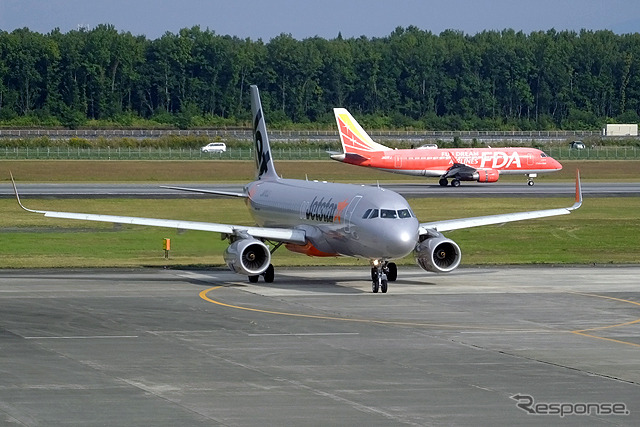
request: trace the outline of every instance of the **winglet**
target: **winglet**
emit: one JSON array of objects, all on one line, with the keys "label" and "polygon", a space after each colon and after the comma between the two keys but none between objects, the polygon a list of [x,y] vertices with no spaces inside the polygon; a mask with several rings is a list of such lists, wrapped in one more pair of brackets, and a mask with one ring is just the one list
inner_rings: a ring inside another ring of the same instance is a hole
[{"label": "winglet", "polygon": [[41,213],[38,211],[32,210],[25,207],[21,202],[17,189],[14,178],[11,171],[10,172],[10,176],[12,183],[15,195],[18,203],[21,208],[26,211],[36,213]]},{"label": "winglet", "polygon": [[575,204],[571,207],[567,209],[571,210],[575,210],[579,208],[582,204],[582,191],[580,177],[579,169],[576,169],[575,199]]}]

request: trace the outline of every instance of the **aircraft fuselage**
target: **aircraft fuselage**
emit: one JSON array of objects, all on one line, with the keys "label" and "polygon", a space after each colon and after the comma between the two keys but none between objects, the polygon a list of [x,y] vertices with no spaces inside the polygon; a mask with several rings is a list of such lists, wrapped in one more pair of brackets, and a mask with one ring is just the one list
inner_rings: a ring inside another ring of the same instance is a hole
[{"label": "aircraft fuselage", "polygon": [[554,159],[545,155],[542,151],[536,149],[517,147],[519,148],[437,149],[408,149],[371,152],[367,153],[368,159],[360,161],[350,160],[347,156],[343,162],[383,169],[390,172],[413,175],[438,177],[442,175],[455,163],[463,164],[481,170],[489,169],[499,171],[500,175],[510,174],[541,173],[561,170],[562,166]]},{"label": "aircraft fuselage", "polygon": [[255,181],[246,186],[248,197],[247,204],[254,219],[259,226],[270,227],[297,228],[305,231],[307,238],[311,245],[309,251],[289,245],[288,249],[312,255],[339,255],[359,257],[370,259],[392,259],[401,258],[412,252],[418,239],[419,223],[405,198],[397,193],[377,187],[370,186],[284,179],[279,180]]}]

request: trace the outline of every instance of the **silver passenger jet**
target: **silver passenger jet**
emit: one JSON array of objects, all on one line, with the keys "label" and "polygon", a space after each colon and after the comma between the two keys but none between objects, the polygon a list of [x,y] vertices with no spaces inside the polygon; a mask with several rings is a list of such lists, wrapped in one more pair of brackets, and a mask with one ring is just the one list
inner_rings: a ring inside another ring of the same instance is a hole
[{"label": "silver passenger jet", "polygon": [[168,187],[180,190],[239,197],[244,198],[257,226],[234,225],[202,222],[77,213],[27,209],[22,205],[14,182],[17,201],[23,209],[50,217],[208,231],[219,233],[231,243],[223,254],[226,263],[233,272],[248,276],[250,282],[257,282],[261,275],[267,283],[274,281],[274,270],[271,260],[271,254],[283,244],[288,250],[312,256],[349,256],[370,260],[373,292],[387,292],[388,282],[397,279],[397,266],[392,260],[402,258],[414,251],[416,262],[425,270],[440,273],[450,272],[460,264],[461,250],[457,244],[440,233],[450,230],[567,214],[581,206],[582,198],[579,174],[576,178],[576,200],[572,207],[420,223],[405,198],[390,190],[374,186],[335,183],[280,178],[276,173],[271,154],[264,115],[257,86],[251,86],[251,101],[257,173],[256,180],[246,185],[241,193],[178,187]]}]

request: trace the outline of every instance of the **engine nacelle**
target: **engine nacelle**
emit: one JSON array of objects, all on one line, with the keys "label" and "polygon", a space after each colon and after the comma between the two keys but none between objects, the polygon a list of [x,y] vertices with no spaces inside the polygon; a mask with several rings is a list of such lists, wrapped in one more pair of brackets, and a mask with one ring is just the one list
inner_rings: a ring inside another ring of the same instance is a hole
[{"label": "engine nacelle", "polygon": [[461,258],[461,252],[459,246],[453,241],[444,237],[431,237],[423,241],[416,246],[414,253],[416,261],[420,267],[427,271],[439,273],[446,273],[452,271],[460,264]]},{"label": "engine nacelle", "polygon": [[478,182],[494,182],[498,181],[499,177],[499,171],[492,169],[488,169],[490,170],[479,170],[477,171],[477,175],[478,175],[476,179]]},{"label": "engine nacelle", "polygon": [[251,238],[246,238],[237,240],[227,247],[224,253],[224,259],[229,268],[236,273],[251,276],[263,274],[270,264],[271,254],[269,249],[264,243],[259,240]]}]

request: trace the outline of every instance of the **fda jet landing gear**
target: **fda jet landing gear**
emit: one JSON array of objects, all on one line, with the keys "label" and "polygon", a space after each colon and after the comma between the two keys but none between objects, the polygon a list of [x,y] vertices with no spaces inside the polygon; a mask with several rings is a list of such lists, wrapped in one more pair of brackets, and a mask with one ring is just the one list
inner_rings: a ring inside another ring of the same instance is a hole
[{"label": "fda jet landing gear", "polygon": [[534,183],[534,178],[537,177],[537,174],[527,174],[528,180],[527,184],[528,186],[532,186],[536,183]]},{"label": "fda jet landing gear", "polygon": [[[447,178],[443,177],[439,179],[439,185],[445,187],[449,184],[449,182]],[[457,178],[453,178],[451,181],[451,185],[452,187],[456,187],[460,186],[460,180]]]}]

